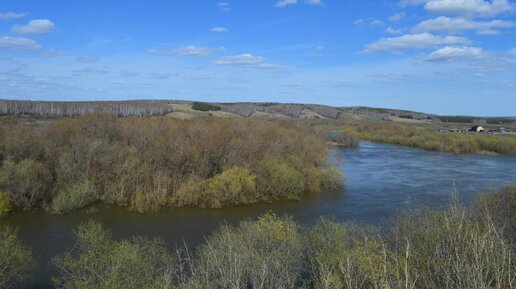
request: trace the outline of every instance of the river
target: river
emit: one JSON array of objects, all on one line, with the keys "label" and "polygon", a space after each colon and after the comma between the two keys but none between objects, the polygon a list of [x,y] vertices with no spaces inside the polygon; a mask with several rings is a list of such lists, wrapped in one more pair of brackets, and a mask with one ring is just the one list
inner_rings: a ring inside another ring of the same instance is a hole
[{"label": "river", "polygon": [[308,196],[301,201],[280,201],[272,203],[220,209],[207,209],[187,208],[173,209],[151,214],[141,214],[114,207],[109,208],[97,205],[99,212],[88,215],[86,208],[63,216],[48,215],[42,212],[19,212],[12,216],[0,220],[0,225],[8,223],[18,228],[20,238],[34,249],[34,253],[40,264],[31,288],[45,288],[53,271],[49,261],[51,257],[61,253],[73,244],[73,230],[81,223],[89,219],[98,220],[111,229],[115,238],[123,238],[135,235],[163,238],[172,247],[184,241],[192,247],[198,244],[222,223],[226,222],[232,224],[244,219],[253,218],[268,211],[290,215],[303,224],[314,222],[322,215],[331,216],[340,221],[346,222],[351,221],[363,224],[380,225],[401,211],[408,209],[426,208],[439,209],[448,206],[454,184],[462,203],[468,207],[480,193],[516,181],[516,156],[455,155],[448,153],[429,152],[412,148],[363,141],[356,149],[332,149],[331,154],[331,162],[345,172],[347,181],[343,191],[331,192]]}]

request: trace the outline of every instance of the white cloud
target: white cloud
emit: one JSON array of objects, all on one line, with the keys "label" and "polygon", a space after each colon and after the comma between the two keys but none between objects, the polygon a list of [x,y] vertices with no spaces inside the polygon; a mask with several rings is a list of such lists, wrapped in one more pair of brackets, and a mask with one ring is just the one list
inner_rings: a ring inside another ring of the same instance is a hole
[{"label": "white cloud", "polygon": [[0,48],[12,50],[36,50],[42,48],[42,46],[37,42],[33,40],[21,37],[17,37],[3,36],[4,37],[0,37]]},{"label": "white cloud", "polygon": [[189,45],[181,48],[165,50],[161,50],[153,49],[149,50],[149,53],[157,55],[170,56],[182,56],[199,57],[208,56],[212,54],[216,51],[222,51],[226,49],[223,47],[215,48],[195,46],[196,45]]},{"label": "white cloud", "polygon": [[53,32],[55,26],[53,22],[47,19],[37,19],[29,22],[28,24],[24,25],[16,25],[11,28],[12,32],[19,34],[47,34]]},{"label": "white cloud", "polygon": [[264,62],[263,58],[259,56],[255,56],[251,54],[242,54],[240,55],[228,56],[222,57],[213,62],[216,64],[221,65],[245,65],[258,64]]},{"label": "white cloud", "polygon": [[7,12],[3,12],[5,13],[0,13],[0,20],[7,20],[21,18],[25,17],[27,14],[28,13],[23,13]]},{"label": "white cloud", "polygon": [[272,63],[262,63],[261,65],[260,63],[260,68],[267,69],[278,69],[282,68],[282,66],[278,64]]},{"label": "white cloud", "polygon": [[404,12],[400,12],[398,13],[397,13],[388,17],[388,20],[392,22],[400,21],[401,20],[405,18],[406,17],[406,13]]},{"label": "white cloud", "polygon": [[217,4],[217,8],[218,7],[220,11],[227,12],[230,10],[230,4],[227,2],[220,2]]},{"label": "white cloud", "polygon": [[501,14],[513,12],[516,10],[516,6],[508,0],[493,0],[489,1],[481,0],[402,0],[400,3],[401,6],[409,6],[424,5],[424,7],[427,11],[443,15],[456,15],[464,17],[493,17]]},{"label": "white cloud", "polygon": [[425,61],[432,62],[451,62],[460,61],[477,60],[485,57],[486,53],[481,48],[475,47],[454,47],[446,46],[435,51],[428,55],[425,59]]},{"label": "white cloud", "polygon": [[285,7],[289,5],[297,4],[298,1],[296,0],[280,0],[276,2],[275,7]]},{"label": "white cloud", "polygon": [[482,22],[478,21],[461,18],[452,18],[445,16],[440,16],[440,17],[433,19],[426,20],[420,23],[411,30],[416,33],[425,32],[446,32],[455,33],[467,30],[477,30],[478,34],[494,33],[496,32],[495,28],[510,28],[514,27],[516,23],[507,21],[498,20],[494,20],[486,22]]},{"label": "white cloud", "polygon": [[399,34],[403,33],[403,29],[395,29],[391,27],[388,27],[386,30],[387,33],[394,34]]},{"label": "white cloud", "polygon": [[230,31],[226,28],[222,27],[214,27],[210,29],[211,32],[222,33]]},{"label": "white cloud", "polygon": [[440,36],[427,33],[422,33],[418,34],[406,34],[401,36],[389,38],[382,38],[373,44],[367,45],[363,53],[368,53],[388,51],[395,52],[400,52],[404,50],[419,50],[432,48],[443,45],[468,45],[472,42],[465,37],[447,36]]},{"label": "white cloud", "polygon": [[363,19],[361,18],[356,20],[352,23],[355,25],[364,25],[379,26],[383,25],[383,21],[375,18]]}]

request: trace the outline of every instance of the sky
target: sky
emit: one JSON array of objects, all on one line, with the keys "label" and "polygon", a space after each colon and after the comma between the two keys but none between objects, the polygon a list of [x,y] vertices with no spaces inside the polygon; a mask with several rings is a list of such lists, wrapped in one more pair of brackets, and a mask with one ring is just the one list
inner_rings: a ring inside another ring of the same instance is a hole
[{"label": "sky", "polygon": [[0,4],[0,99],[73,101],[94,100],[173,99],[221,102],[266,102],[313,103],[337,106],[368,106],[407,109],[431,113],[457,115],[516,116],[516,2],[509,0],[271,0],[186,1],[166,0],[138,1],[60,0],[3,0]]}]

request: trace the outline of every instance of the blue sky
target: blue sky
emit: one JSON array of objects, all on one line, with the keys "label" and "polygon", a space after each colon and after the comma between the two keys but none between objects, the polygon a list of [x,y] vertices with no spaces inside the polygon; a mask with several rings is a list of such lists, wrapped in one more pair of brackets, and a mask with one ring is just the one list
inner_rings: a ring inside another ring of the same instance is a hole
[{"label": "blue sky", "polygon": [[0,5],[0,98],[43,100],[183,99],[222,102],[245,101],[266,101],[326,104],[336,106],[352,106],[359,105],[408,109],[441,114],[516,115],[516,3],[509,0],[316,0],[154,1],[4,0]]}]

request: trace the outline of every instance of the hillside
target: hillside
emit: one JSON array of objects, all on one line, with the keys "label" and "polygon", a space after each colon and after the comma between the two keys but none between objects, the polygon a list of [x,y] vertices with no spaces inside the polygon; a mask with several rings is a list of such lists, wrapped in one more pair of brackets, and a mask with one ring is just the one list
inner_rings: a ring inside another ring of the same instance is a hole
[{"label": "hillside", "polygon": [[165,116],[182,119],[187,119],[195,117],[249,117],[272,118],[280,117],[341,120],[377,120],[408,123],[416,123],[423,124],[427,123],[442,124],[449,123],[470,124],[507,125],[516,125],[516,116],[501,117],[453,116],[445,116],[398,109],[376,108],[359,106],[355,107],[336,107],[314,104],[270,103],[249,102],[237,103],[208,103],[178,100],[151,100],[117,101],[65,102],[35,101],[0,100],[0,115],[22,115],[52,117],[71,117],[95,113],[107,113],[122,117],[134,116],[138,117],[153,116]]}]

